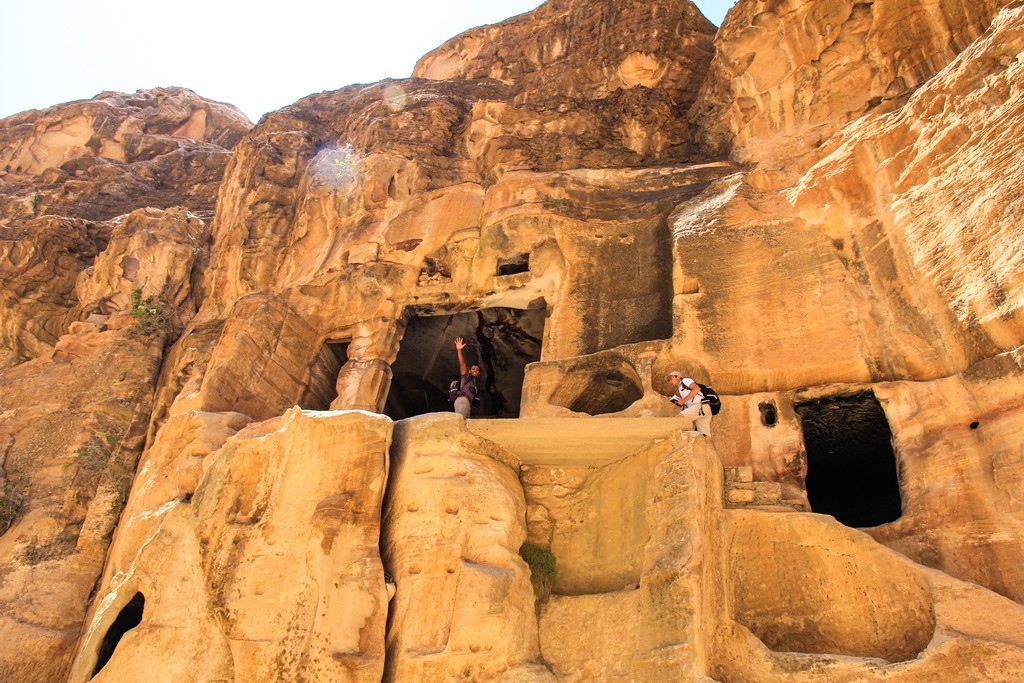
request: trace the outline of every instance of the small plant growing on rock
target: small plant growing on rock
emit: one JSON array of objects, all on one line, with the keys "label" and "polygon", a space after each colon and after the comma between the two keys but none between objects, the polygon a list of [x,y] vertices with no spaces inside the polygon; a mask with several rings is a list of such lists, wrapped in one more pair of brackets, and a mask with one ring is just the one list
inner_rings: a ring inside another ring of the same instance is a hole
[{"label": "small plant growing on rock", "polygon": [[170,323],[162,303],[151,295],[143,298],[141,289],[137,288],[132,290],[131,296],[132,300],[131,315],[136,322],[136,326],[133,331],[144,336],[165,331]]},{"label": "small plant growing on rock", "polygon": [[20,486],[17,483],[5,478],[0,480],[0,535],[6,533],[14,523],[21,512],[24,502],[24,496]]},{"label": "small plant growing on rock", "polygon": [[334,159],[334,165],[339,169],[336,173],[336,177],[340,178],[344,177],[352,171],[354,167],[354,162],[352,158],[348,156],[344,158],[338,158]]},{"label": "small plant growing on rock", "polygon": [[102,440],[95,437],[78,449],[76,453],[81,470],[88,476],[99,476],[105,473],[110,483],[121,495],[122,501],[127,495],[133,475],[133,470],[119,455],[118,449],[121,443],[121,435],[105,433]]},{"label": "small plant growing on rock", "polygon": [[519,553],[531,570],[531,581],[538,605],[547,601],[551,594],[553,585],[557,575],[556,558],[550,550],[534,544],[526,543],[521,548]]},{"label": "small plant growing on rock", "polygon": [[77,524],[65,527],[49,539],[43,540],[37,536],[29,541],[21,548],[20,559],[24,562],[33,566],[44,562],[62,559],[74,553],[77,547],[81,526]]}]

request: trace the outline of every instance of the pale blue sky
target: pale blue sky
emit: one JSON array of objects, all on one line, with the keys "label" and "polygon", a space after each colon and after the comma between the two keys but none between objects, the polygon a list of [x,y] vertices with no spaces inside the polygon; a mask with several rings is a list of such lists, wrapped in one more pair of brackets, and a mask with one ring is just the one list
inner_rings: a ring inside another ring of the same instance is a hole
[{"label": "pale blue sky", "polygon": [[[89,98],[105,90],[128,92],[158,86],[184,86],[207,98],[232,103],[256,121],[263,113],[284,107],[309,94],[355,84],[409,76],[417,59],[449,38],[475,26],[494,23],[540,6],[542,0],[297,0],[280,1],[178,0],[169,3],[143,0],[0,0],[4,36],[0,44],[0,119],[30,108],[43,108],[68,101]],[[706,17],[718,26],[735,0],[694,0]]]}]

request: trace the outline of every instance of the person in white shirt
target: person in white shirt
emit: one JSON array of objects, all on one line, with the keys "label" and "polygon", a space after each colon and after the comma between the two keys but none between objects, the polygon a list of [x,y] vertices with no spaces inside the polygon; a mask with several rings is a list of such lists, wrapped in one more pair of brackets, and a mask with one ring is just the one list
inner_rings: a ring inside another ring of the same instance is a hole
[{"label": "person in white shirt", "polygon": [[705,406],[702,402],[704,398],[699,385],[691,378],[685,377],[678,371],[672,371],[665,378],[677,393],[669,400],[682,408],[678,415],[692,420],[694,429],[687,432],[707,436],[711,436],[711,422],[712,414],[709,406]]}]

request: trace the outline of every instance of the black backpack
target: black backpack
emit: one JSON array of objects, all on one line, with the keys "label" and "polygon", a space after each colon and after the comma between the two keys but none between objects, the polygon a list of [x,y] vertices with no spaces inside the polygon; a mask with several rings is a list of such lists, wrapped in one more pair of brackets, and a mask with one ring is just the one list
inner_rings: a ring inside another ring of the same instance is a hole
[{"label": "black backpack", "polygon": [[721,410],[722,404],[720,398],[717,394],[714,389],[707,385],[697,383],[703,396],[702,403],[708,405],[710,408],[712,415],[717,415]]},{"label": "black backpack", "polygon": [[[454,403],[459,396],[461,391],[461,376],[451,381],[449,386],[448,399],[449,403]],[[480,403],[480,398],[478,394],[471,402],[473,407],[479,407]]]}]

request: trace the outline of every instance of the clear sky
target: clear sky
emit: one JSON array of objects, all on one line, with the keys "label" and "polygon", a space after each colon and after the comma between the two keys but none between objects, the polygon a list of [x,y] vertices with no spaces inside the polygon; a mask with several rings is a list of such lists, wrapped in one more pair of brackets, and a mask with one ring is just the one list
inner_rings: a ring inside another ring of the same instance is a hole
[{"label": "clear sky", "polygon": [[[184,86],[207,98],[236,105],[255,121],[265,112],[282,108],[309,94],[382,79],[408,77],[420,56],[469,28],[498,22],[541,5],[543,0],[341,0],[175,0],[169,3],[145,0],[0,0],[3,34],[0,44],[0,119],[33,107],[38,109],[73,100],[90,98],[104,90],[128,92],[159,86]],[[706,17],[718,26],[735,0],[694,0]]]}]

